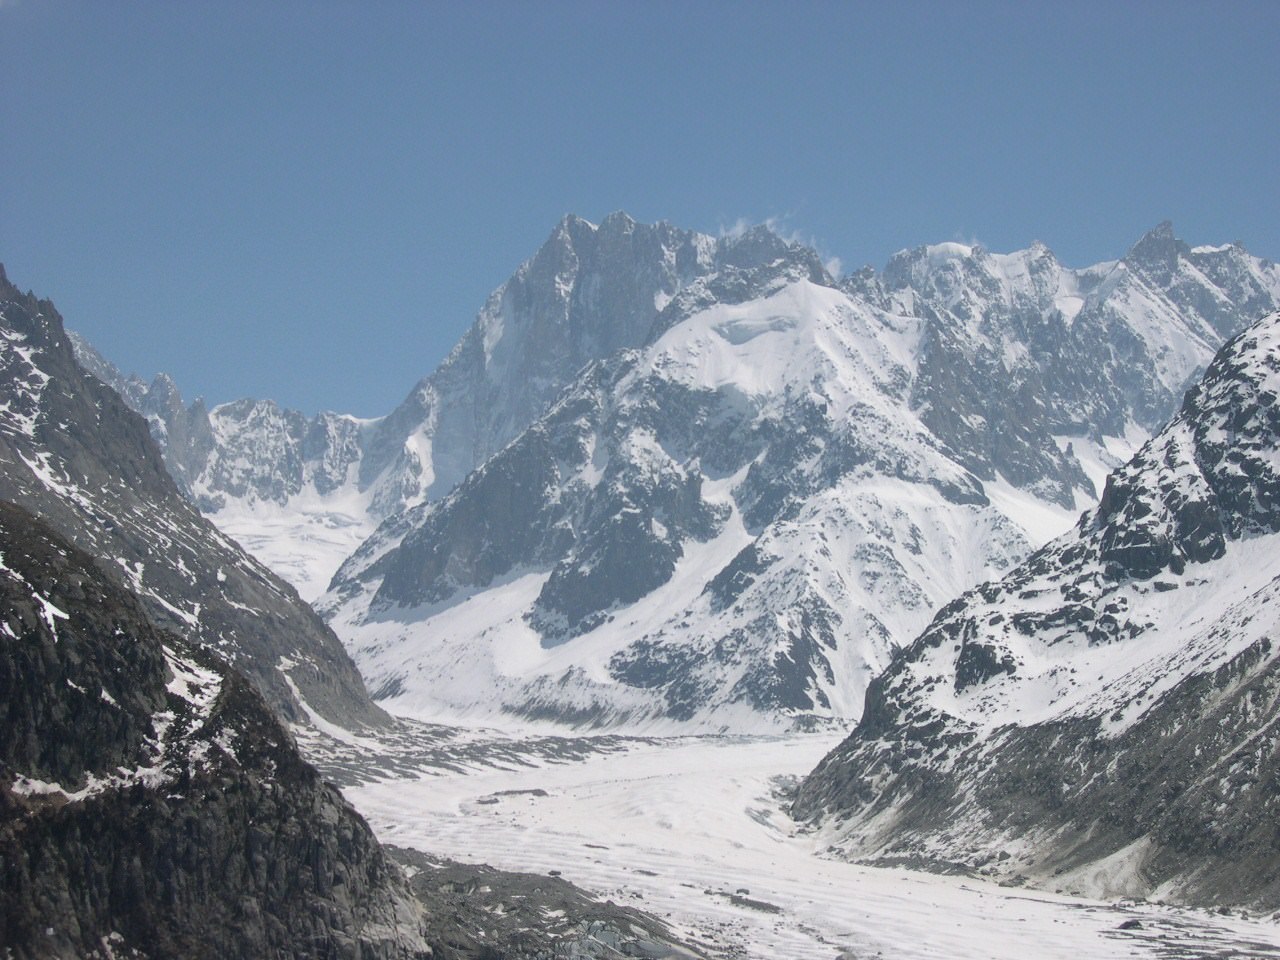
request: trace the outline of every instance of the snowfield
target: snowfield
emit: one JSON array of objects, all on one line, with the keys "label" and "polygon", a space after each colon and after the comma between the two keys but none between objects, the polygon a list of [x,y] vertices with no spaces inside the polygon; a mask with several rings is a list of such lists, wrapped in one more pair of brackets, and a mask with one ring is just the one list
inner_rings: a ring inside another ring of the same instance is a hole
[{"label": "snowfield", "polygon": [[206,515],[224,533],[296,588],[303,599],[310,603],[321,596],[344,559],[356,550],[377,526],[367,505],[368,497],[350,493],[345,499],[333,496],[323,500],[310,488],[283,505],[268,501],[230,501],[222,509]]},{"label": "snowfield", "polygon": [[786,813],[786,787],[811,769],[837,741],[831,734],[766,738],[694,737],[647,740],[562,763],[531,757],[513,764],[508,751],[519,736],[488,733],[506,757],[408,780],[385,780],[347,789],[347,795],[385,842],[514,870],[556,872],[597,895],[662,916],[711,957],[804,960],[870,958],[971,960],[1105,960],[1109,958],[1280,958],[1280,928],[1275,923],[1129,901],[1115,904],[997,886],[977,879],[866,867],[820,857],[828,838],[795,824]]}]

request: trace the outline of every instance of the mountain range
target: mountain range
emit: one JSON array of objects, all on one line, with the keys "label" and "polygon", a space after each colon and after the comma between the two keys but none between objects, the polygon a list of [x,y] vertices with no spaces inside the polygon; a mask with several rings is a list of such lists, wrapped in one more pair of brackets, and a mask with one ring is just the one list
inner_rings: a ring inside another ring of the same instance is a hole
[{"label": "mountain range", "polygon": [[1162,223],[1117,261],[1070,270],[1040,244],[1009,255],[951,242],[897,253],[883,270],[833,277],[815,251],[761,227],[715,238],[613,214],[597,226],[571,216],[487,303],[454,352],[387,417],[305,416],[267,401],[186,404],[173,380],[128,377],[63,327],[55,307],[0,278],[0,583],[5,596],[0,692],[10,735],[0,759],[2,938],[18,956],[201,956],[275,952],[342,957],[612,956],[694,957],[659,920],[588,899],[559,880],[504,874],[386,848],[297,750],[321,734],[371,750],[430,735],[386,715],[518,717],[645,731],[760,733],[852,725],[851,734],[796,789],[791,810],[832,857],[980,875],[1075,893],[1273,908],[1279,903],[1275,652],[1280,511],[1280,268],[1235,246],[1189,247]]},{"label": "mountain range", "polygon": [[80,359],[148,416],[174,478],[213,520],[302,589],[340,635],[375,693],[401,711],[430,716],[507,713],[601,726],[754,731],[857,721],[868,684],[950,598],[1022,561],[1096,501],[1102,479],[1161,425],[1225,339],[1280,303],[1280,269],[1235,245],[1190,247],[1161,223],[1117,261],[1072,270],[1041,244],[1008,255],[951,242],[896,253],[883,270],[833,277],[815,251],[761,227],[717,238],[613,214],[597,225],[570,216],[489,300],[451,355],[388,416],[369,421],[325,413],[311,419],[264,401],[184,406],[171,381],[126,379],[80,343]]}]

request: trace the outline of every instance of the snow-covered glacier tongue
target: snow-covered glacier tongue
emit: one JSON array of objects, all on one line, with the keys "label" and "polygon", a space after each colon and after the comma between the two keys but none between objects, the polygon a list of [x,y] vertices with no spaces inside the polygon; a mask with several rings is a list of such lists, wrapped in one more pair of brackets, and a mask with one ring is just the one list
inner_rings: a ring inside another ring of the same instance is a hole
[{"label": "snow-covered glacier tongue", "polygon": [[872,685],[860,724],[801,786],[794,812],[817,823],[831,852],[866,861],[944,866],[1091,896],[1134,896],[1276,909],[1279,904],[1277,811],[1280,602],[1280,312],[1258,321],[1223,347],[1174,419],[1108,480],[1100,504],[1067,533],[998,581],[982,585],[949,604]]},{"label": "snow-covered glacier tongue", "polygon": [[[680,233],[680,243],[632,244],[601,273],[565,267],[566,236],[576,251],[619,231],[657,231],[616,215],[597,227],[571,217],[493,299],[449,361],[480,350],[494,378],[518,351],[538,350],[519,304],[560,303],[553,337],[594,344],[576,375],[556,367],[554,391],[517,398],[511,385],[486,387],[469,423],[497,424],[453,489],[390,516],[342,567],[321,604],[375,690],[393,710],[426,717],[518,715],[578,724],[711,731],[780,730],[858,719],[868,683],[951,597],[1006,570],[1065,529],[1097,495],[1095,484],[1167,418],[1185,384],[1259,305],[1280,305],[1280,270],[1236,248],[1189,248],[1162,224],[1121,260],[1081,270],[1065,269],[1042,244],[1008,256],[954,243],[902,252],[883,271],[832,278],[814,252],[761,228],[721,239]],[[623,283],[623,305],[647,304],[645,323],[604,293],[610,283]],[[518,430],[509,403],[536,413]],[[523,357],[522,377],[544,361]],[[633,275],[649,278],[634,295]]]}]

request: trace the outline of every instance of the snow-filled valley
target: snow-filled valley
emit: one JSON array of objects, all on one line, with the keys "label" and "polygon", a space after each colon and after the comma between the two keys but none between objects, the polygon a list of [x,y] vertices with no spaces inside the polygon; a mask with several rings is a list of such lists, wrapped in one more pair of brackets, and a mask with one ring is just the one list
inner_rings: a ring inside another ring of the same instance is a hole
[{"label": "snow-filled valley", "polygon": [[374,531],[363,497],[348,497],[346,502],[333,498],[323,500],[309,491],[310,497],[296,497],[287,508],[269,501],[247,503],[233,502],[210,514],[210,519],[226,534],[296,588],[303,599],[311,603],[321,596],[338,566]]},{"label": "snow-filled valley", "polygon": [[[901,251],[882,272],[831,277],[814,252],[761,229],[719,240],[613,215],[598,226],[571,216],[490,300],[450,357],[385,418],[298,414],[264,400],[184,407],[170,381],[130,381],[81,343],[78,358],[147,418],[179,495],[300,592],[271,588],[344,655],[309,664],[297,649],[251,651],[305,755],[339,785],[385,843],[421,853],[414,884],[438,857],[563,877],[593,894],[661,917],[708,958],[1280,957],[1280,914],[1248,919],[1239,906],[1280,903],[1273,863],[1280,670],[1270,669],[1274,618],[1255,615],[1274,596],[1275,473],[1275,336],[1262,327],[1213,353],[1263,305],[1280,305],[1280,269],[1235,247],[1190,250],[1162,224],[1119,261],[1071,271],[1041,245],[1008,256],[954,243]],[[1206,366],[1216,377],[1200,426],[1174,444],[1161,432],[1188,383]],[[1022,753],[963,780],[988,743],[1008,741]],[[366,687],[349,694],[325,689],[335,665]],[[1075,821],[1054,819],[1083,789],[1078,811]],[[981,612],[921,645],[971,606]],[[27,424],[23,393],[9,410],[17,426]],[[505,911],[501,894],[474,909]],[[1231,907],[1214,915],[1173,904]]]},{"label": "snow-filled valley", "polygon": [[383,842],[519,871],[554,872],[602,897],[637,907],[665,919],[712,958],[845,960],[879,957],[901,960],[1054,960],[1145,958],[1204,960],[1233,957],[1280,958],[1280,928],[1272,921],[1130,901],[1115,903],[993,885],[983,879],[868,867],[822,857],[827,835],[800,827],[786,813],[788,788],[836,744],[832,735],[604,739],[597,750],[587,738],[557,757],[520,751],[521,733],[472,730],[463,736],[472,741],[470,759],[442,764],[418,776],[381,779],[345,790]]}]

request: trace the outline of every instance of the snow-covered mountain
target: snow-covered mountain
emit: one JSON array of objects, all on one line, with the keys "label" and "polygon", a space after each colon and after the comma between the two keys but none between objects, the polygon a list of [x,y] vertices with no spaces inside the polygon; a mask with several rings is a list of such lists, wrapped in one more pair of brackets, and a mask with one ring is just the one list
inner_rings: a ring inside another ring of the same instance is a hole
[{"label": "snow-covered mountain", "polygon": [[737,244],[728,252],[713,239],[663,224],[644,225],[617,213],[598,226],[566,216],[538,252],[489,298],[467,334],[436,371],[418,383],[391,414],[370,421],[327,412],[311,418],[268,401],[242,400],[207,410],[200,400],[186,407],[168,376],[150,383],[124,375],[80,337],[75,342],[82,365],[119,391],[133,408],[148,418],[173,475],[209,517],[313,599],[322,592],[339,565],[385,518],[444,494],[542,414],[584,364],[645,342],[663,304],[693,279],[752,255],[751,244]]},{"label": "snow-covered mountain", "polygon": [[801,786],[795,812],[820,822],[837,854],[874,861],[954,866],[1071,891],[1246,904],[1280,905],[1280,729],[1276,707],[1280,684],[1280,321],[1280,312],[1257,322],[1224,346],[1171,422],[1108,480],[1101,502],[1074,527],[1001,580],[982,585],[953,601],[871,686],[861,723]]},{"label": "snow-covered mountain", "polygon": [[198,646],[215,649],[256,682],[270,704],[287,720],[305,722],[316,714],[350,729],[384,725],[389,720],[369,699],[362,680],[334,634],[291,587],[218,530],[180,494],[145,424],[113,390],[81,371],[54,304],[19,291],[0,270],[0,498],[23,506],[97,559],[141,598],[153,620]]},{"label": "snow-covered mountain", "polygon": [[1174,411],[1178,397],[1228,334],[1280,303],[1280,269],[1235,245],[1190,248],[1162,223],[1120,259],[1079,270],[1063,267],[1043,244],[1008,255],[950,242],[901,252],[883,270],[832,278],[815,252],[761,228],[718,239],[612,214],[598,226],[567,216],[533,258],[493,295],[450,357],[386,418],[303,417],[264,401],[184,408],[167,382],[127,381],[82,348],[82,359],[150,416],[171,470],[222,528],[316,599],[330,573],[343,564],[321,604],[377,690],[422,713],[505,710],[599,724],[663,719],[713,729],[857,719],[867,681],[955,594],[1006,569],[1062,530],[1097,497],[1097,484]]},{"label": "snow-covered mountain", "polygon": [[[1145,236],[1124,260],[1077,271],[1063,268],[1042,245],[1008,256],[951,243],[902,253],[880,275],[867,271],[837,281],[813,252],[761,228],[737,236],[688,242],[706,267],[666,298],[643,341],[589,363],[544,412],[447,495],[389,517],[342,567],[322,605],[375,690],[409,712],[490,712],[496,707],[535,717],[603,724],[673,722],[704,729],[746,729],[858,717],[867,683],[950,597],[1007,569],[1068,524],[1097,495],[1093,483],[1144,439],[1230,328],[1244,325],[1249,309],[1280,303],[1280,270],[1236,247],[1188,249],[1165,224]],[[485,325],[490,310],[463,343],[485,332],[494,356],[520,327]],[[548,243],[555,249],[566,231],[588,228],[567,220]],[[616,215],[596,230],[619,229]]]}]

